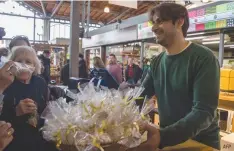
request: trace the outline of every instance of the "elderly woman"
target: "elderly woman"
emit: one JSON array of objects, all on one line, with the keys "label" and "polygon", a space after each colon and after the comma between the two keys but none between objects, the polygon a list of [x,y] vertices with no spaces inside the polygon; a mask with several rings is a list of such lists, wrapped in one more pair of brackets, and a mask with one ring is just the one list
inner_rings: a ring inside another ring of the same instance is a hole
[{"label": "elderly woman", "polygon": [[6,151],[14,151],[18,150],[27,151],[51,151],[55,148],[45,141],[44,141],[41,134],[39,130],[43,124],[43,120],[39,118],[43,111],[46,105],[47,91],[47,85],[44,80],[36,75],[40,74],[41,68],[41,64],[38,58],[34,49],[28,46],[17,46],[12,49],[13,51],[10,59],[15,62],[25,64],[33,70],[32,72],[26,71],[18,73],[14,81],[4,92],[4,97],[3,102],[4,102],[2,114],[2,119],[7,122],[10,122],[15,131],[14,138],[12,142],[6,149]]}]

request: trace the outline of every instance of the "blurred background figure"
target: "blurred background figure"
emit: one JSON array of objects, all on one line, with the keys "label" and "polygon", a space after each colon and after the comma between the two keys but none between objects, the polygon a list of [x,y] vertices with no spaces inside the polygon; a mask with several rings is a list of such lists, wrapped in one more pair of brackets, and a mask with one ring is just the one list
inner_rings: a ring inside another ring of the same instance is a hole
[{"label": "blurred background figure", "polygon": [[[83,54],[79,54],[79,78],[88,78],[88,74],[87,69],[86,62],[85,62]],[[61,80],[63,83],[63,85],[68,85],[69,79],[69,60],[68,63],[65,65],[63,67],[61,71]]]},{"label": "blurred background figure", "polygon": [[93,60],[93,64],[94,68],[91,72],[90,74],[90,78],[93,79],[94,84],[95,84],[96,86],[100,79],[101,81],[100,85],[103,86],[110,88],[118,89],[119,85],[118,83],[113,76],[109,73],[105,67],[104,63],[103,62],[100,57],[94,57]]},{"label": "blurred background figure", "polygon": [[23,36],[17,36],[13,37],[9,45],[9,47],[10,51],[11,51],[13,47],[18,46],[31,46],[29,41],[28,37],[21,35]]},{"label": "blurred background figure", "polygon": [[118,61],[117,60],[117,64],[120,66],[121,70],[122,78],[122,83],[124,80],[124,66],[122,62]]},{"label": "blurred background figure", "polygon": [[41,60],[43,67],[42,73],[41,75],[45,80],[48,85],[50,82],[50,51],[48,50],[44,50],[42,55],[39,56],[40,61]]},{"label": "blurred background figure", "polygon": [[141,83],[142,83],[144,79],[147,74],[150,67],[150,59],[146,58],[144,58],[143,65],[143,73],[141,79]]},{"label": "blurred background figure", "polygon": [[80,53],[79,56],[79,77],[82,78],[88,78],[88,74],[87,69],[86,62],[85,62],[83,54]]},{"label": "blurred background figure", "polygon": [[7,48],[3,47],[4,48],[0,48],[0,67],[2,67],[4,63],[8,60],[7,57],[9,52]]},{"label": "blurred background figure", "polygon": [[140,79],[141,79],[142,75],[142,70],[138,65],[134,64],[133,59],[134,58],[129,58],[128,61],[128,65],[125,71],[125,79],[129,84],[133,84],[133,85],[137,84]]},{"label": "blurred background figure", "polygon": [[107,69],[109,72],[115,79],[119,84],[122,83],[122,70],[119,64],[117,64],[117,60],[115,55],[114,54],[110,54],[109,57],[109,64],[107,65]]}]

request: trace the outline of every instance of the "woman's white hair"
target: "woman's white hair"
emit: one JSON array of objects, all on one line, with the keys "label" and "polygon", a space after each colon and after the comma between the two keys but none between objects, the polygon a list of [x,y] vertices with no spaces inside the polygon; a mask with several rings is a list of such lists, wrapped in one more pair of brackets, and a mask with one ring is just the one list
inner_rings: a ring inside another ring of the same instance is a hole
[{"label": "woman's white hair", "polygon": [[26,46],[16,46],[12,48],[12,53],[10,57],[10,60],[15,61],[16,57],[20,54],[25,52],[29,52],[32,58],[34,66],[35,66],[35,71],[34,69],[33,75],[37,75],[41,74],[41,62],[37,56],[36,52],[32,47]]}]

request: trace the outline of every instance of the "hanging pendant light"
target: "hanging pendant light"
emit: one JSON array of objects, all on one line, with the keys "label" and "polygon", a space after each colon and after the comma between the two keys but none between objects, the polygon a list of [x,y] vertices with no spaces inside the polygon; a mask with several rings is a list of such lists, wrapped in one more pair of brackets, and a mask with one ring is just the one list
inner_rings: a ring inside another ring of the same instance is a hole
[{"label": "hanging pendant light", "polygon": [[109,13],[110,11],[109,7],[107,5],[104,9],[105,14],[106,13]]}]

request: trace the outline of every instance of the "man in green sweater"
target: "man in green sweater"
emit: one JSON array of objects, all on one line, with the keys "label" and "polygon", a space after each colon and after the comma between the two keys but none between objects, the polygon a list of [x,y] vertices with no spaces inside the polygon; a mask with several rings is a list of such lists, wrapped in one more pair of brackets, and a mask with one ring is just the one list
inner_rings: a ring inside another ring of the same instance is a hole
[{"label": "man in green sweater", "polygon": [[220,144],[218,120],[219,116],[217,111],[219,92],[220,67],[218,61],[210,49],[200,45],[186,41],[185,39],[189,25],[188,12],[184,6],[173,3],[163,3],[158,5],[150,11],[150,19],[153,24],[152,30],[155,34],[158,43],[165,47],[166,51],[154,58],[151,64],[149,72],[143,82],[143,86],[146,88],[146,92],[148,96],[156,95],[157,99],[160,121],[160,130],[150,125],[144,125],[149,134],[147,142],[141,145],[137,150],[155,151],[156,148],[163,148],[169,146],[173,146],[184,142],[190,139],[194,140],[217,149],[220,149]]}]

